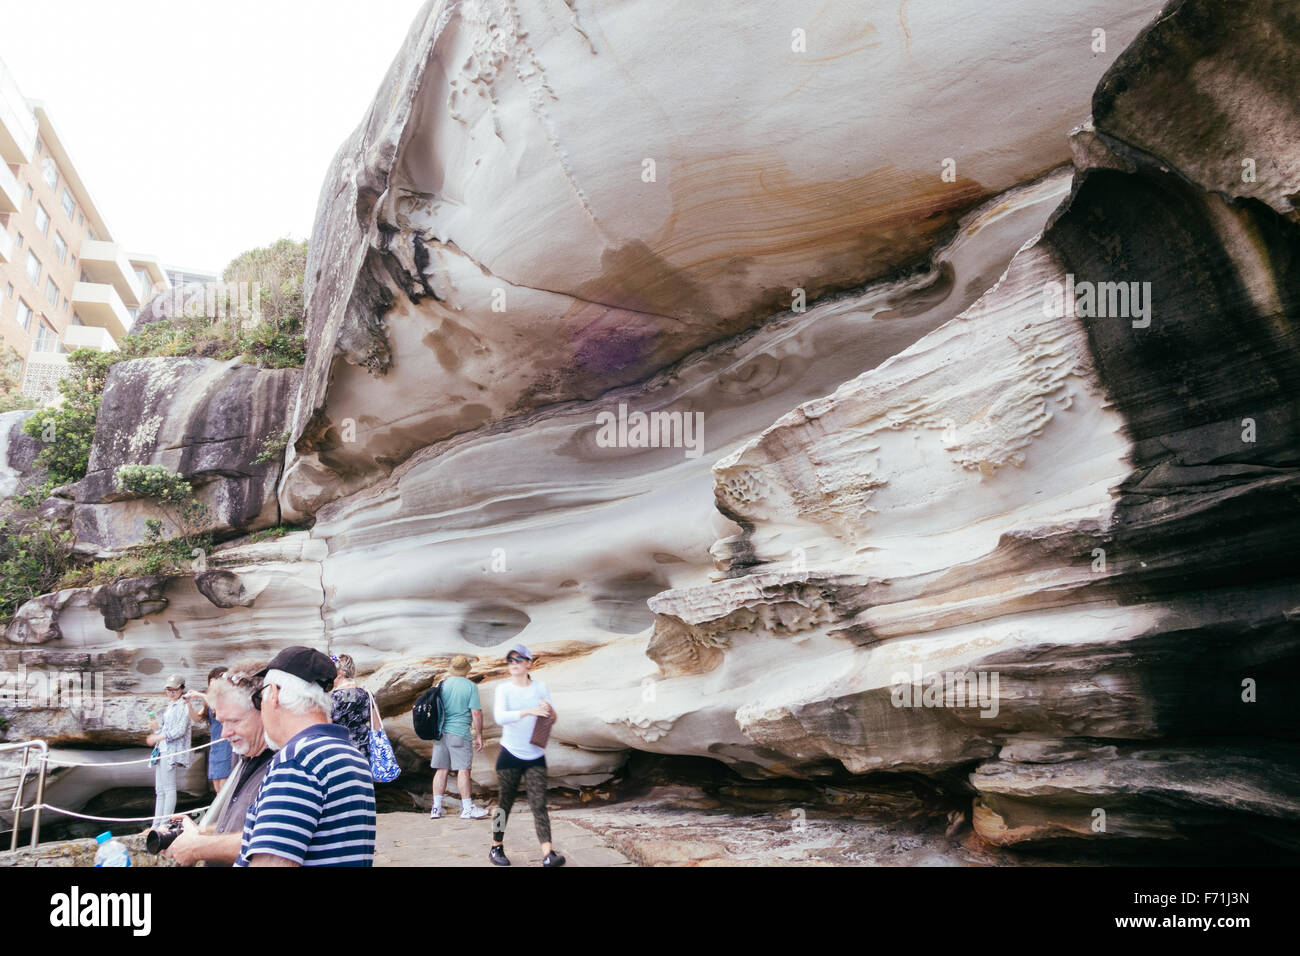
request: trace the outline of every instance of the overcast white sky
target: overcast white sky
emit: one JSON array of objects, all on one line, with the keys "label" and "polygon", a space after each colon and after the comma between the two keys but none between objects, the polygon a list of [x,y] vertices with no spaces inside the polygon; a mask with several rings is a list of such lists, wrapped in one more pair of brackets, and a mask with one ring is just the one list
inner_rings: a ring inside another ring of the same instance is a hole
[{"label": "overcast white sky", "polygon": [[26,98],[44,101],[72,159],[116,238],[128,251],[154,253],[167,265],[219,271],[239,253],[282,237],[309,238],[320,187],[336,149],[361,120],[424,0],[0,0],[0,54]]}]

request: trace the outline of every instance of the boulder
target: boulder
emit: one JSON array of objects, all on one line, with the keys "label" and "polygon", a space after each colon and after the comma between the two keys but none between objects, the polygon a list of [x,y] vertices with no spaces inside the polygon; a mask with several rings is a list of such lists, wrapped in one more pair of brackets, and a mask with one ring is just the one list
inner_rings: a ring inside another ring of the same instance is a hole
[{"label": "boulder", "polygon": [[22,433],[22,425],[33,415],[36,410],[17,410],[0,413],[0,502],[33,486],[39,485],[44,479],[44,473],[36,464],[36,458],[41,449],[40,440]]},{"label": "boulder", "polygon": [[254,462],[263,451],[263,442],[280,436],[286,426],[286,407],[298,373],[292,369],[263,370],[234,360],[159,357],[121,362],[111,368],[102,398],[86,477],[58,493],[75,501],[72,518],[78,552],[102,557],[146,541],[146,519],[163,520],[165,538],[177,534],[177,521],[170,509],[117,488],[116,469],[125,464],[159,464],[189,479],[198,500],[208,507],[207,514],[194,530],[214,532],[219,538],[267,527],[279,521],[274,487],[282,464],[277,460]]}]

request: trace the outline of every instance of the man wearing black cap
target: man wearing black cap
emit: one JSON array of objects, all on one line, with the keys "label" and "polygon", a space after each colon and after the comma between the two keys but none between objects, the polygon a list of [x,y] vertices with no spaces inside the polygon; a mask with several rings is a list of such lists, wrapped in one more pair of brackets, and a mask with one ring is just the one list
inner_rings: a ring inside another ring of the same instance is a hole
[{"label": "man wearing black cap", "polygon": [[247,818],[236,865],[371,866],[373,860],[376,826],[374,790],[369,765],[350,741],[346,728],[329,723],[330,693],[336,673],[335,664],[325,655],[308,647],[294,646],[282,650],[264,671],[262,687],[253,694],[253,705],[261,710],[266,743],[278,750]]}]

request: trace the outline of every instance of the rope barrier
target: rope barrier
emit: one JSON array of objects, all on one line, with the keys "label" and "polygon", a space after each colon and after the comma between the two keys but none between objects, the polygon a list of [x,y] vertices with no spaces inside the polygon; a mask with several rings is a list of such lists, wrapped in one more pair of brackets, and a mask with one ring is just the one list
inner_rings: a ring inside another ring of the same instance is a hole
[{"label": "rope barrier", "polygon": [[[154,759],[153,756],[142,758],[120,761],[102,762],[78,762],[63,760],[53,756],[45,756],[41,758],[49,765],[53,765],[64,768],[75,767],[105,767],[122,766],[131,764],[146,763]],[[173,756],[178,754],[195,752],[212,746],[219,741],[212,741],[179,751],[172,751],[161,757]]]},{"label": "rope barrier", "polygon": [[[142,822],[147,821],[151,822],[156,818],[152,815],[143,817],[123,818],[95,816],[83,814],[46,804],[39,804],[39,808],[43,810],[60,813],[65,815],[82,819],[103,822]],[[207,811],[208,806],[185,811],[179,811],[179,815],[185,815]],[[37,808],[35,804],[31,809]],[[168,816],[178,815],[175,813]]]},{"label": "rope barrier", "polygon": [[[22,809],[24,814],[33,809],[41,809],[87,820],[115,823],[126,822],[152,822],[154,816],[127,818],[103,817],[82,814],[60,808],[47,804],[33,805]],[[171,816],[193,814],[205,812],[211,805],[184,811],[177,811]],[[0,831],[0,836],[11,834],[13,831],[13,827]]]}]

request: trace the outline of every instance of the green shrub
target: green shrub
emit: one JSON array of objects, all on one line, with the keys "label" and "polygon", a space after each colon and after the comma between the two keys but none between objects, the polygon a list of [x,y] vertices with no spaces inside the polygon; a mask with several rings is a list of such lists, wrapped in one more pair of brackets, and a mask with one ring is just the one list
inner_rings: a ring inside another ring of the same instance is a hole
[{"label": "green shrub", "polygon": [[264,439],[261,452],[249,462],[251,467],[262,463],[279,461],[282,457],[287,446],[289,438],[289,432],[286,428],[281,434]]},{"label": "green shrub", "polygon": [[119,466],[115,473],[115,483],[118,488],[156,501],[180,532],[176,538],[164,540],[162,536],[162,520],[150,518],[146,520],[147,540],[163,561],[170,560],[173,551],[180,549],[187,558],[193,548],[208,548],[211,543],[211,535],[200,533],[200,529],[208,513],[207,507],[196,499],[190,481],[160,465],[128,465]]},{"label": "green shrub", "polygon": [[0,522],[0,619],[7,621],[25,601],[53,590],[71,563],[73,536],[70,532],[57,530],[55,523],[37,519],[21,521],[10,518]]},{"label": "green shrub", "polygon": [[36,464],[45,470],[55,486],[77,481],[85,476],[94,433],[95,422],[109,368],[118,360],[115,354],[86,348],[73,351],[68,358],[69,370],[58,386],[64,402],[57,408],[40,409],[23,424],[23,433],[43,443],[44,448],[38,453]]},{"label": "green shrub", "polygon": [[248,537],[247,542],[253,543],[271,539],[277,539],[292,531],[302,530],[302,527],[289,524],[280,524],[251,533]]},{"label": "green shrub", "polygon": [[136,465],[127,464],[118,467],[115,473],[115,481],[118,489],[167,503],[181,503],[193,498],[193,489],[189,482],[181,476],[160,465]]}]

